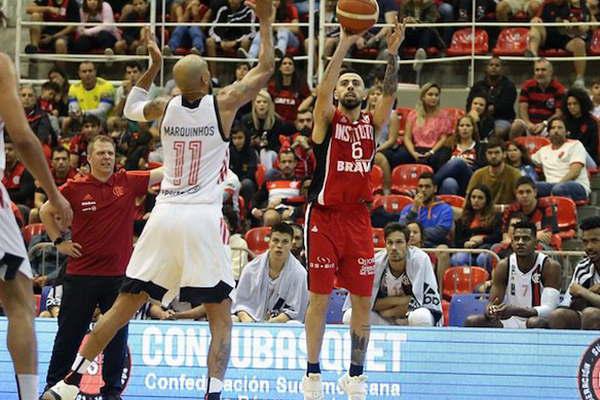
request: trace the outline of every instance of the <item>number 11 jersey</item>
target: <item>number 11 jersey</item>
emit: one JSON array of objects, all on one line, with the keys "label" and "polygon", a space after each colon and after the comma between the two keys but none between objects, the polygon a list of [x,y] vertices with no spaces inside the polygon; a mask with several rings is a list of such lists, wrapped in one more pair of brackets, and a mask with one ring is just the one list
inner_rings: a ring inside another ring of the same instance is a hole
[{"label": "number 11 jersey", "polygon": [[164,175],[157,201],[162,203],[213,204],[221,202],[224,188],[224,181],[227,174],[229,159],[229,140],[224,138],[215,95],[205,95],[200,100],[190,103],[181,96],[177,96],[171,99],[166,107],[160,128],[164,165]]},{"label": "number 11 jersey", "polygon": [[372,201],[372,192],[370,174],[375,153],[375,135],[372,114],[361,111],[359,118],[355,122],[351,120],[336,108],[323,143],[314,147],[314,151],[317,162],[315,173],[309,191],[309,202],[324,206],[366,203]]}]

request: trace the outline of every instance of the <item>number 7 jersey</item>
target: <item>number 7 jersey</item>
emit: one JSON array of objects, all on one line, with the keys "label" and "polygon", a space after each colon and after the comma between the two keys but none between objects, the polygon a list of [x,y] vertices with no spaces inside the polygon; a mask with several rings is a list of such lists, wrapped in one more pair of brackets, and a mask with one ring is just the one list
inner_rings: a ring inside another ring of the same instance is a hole
[{"label": "number 7 jersey", "polygon": [[199,100],[192,103],[188,102],[180,96],[173,97],[166,107],[160,128],[160,132],[163,151],[164,176],[157,202],[170,203],[187,203],[220,204],[222,200],[225,179],[227,174],[229,159],[229,140],[224,138],[215,95],[205,95]]},{"label": "number 7 jersey", "polygon": [[323,143],[314,146],[314,151],[317,164],[309,192],[309,202],[325,206],[366,203],[372,201],[372,192],[370,174],[375,153],[375,133],[372,115],[361,111],[359,118],[355,122],[351,120],[336,108]]}]

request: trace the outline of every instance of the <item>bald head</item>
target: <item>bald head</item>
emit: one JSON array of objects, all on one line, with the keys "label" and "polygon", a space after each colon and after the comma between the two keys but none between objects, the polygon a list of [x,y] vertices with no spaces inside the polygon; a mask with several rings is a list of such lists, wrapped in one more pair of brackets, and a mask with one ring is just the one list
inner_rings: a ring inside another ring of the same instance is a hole
[{"label": "bald head", "polygon": [[198,55],[188,55],[176,62],[173,70],[173,74],[176,85],[181,89],[182,94],[194,94],[208,91],[208,84],[210,80],[210,75],[206,61]]}]

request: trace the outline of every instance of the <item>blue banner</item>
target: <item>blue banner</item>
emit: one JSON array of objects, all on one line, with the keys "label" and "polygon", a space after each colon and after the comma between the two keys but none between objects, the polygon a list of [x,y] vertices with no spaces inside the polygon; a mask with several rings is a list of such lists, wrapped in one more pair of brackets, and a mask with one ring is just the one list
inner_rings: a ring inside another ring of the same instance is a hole
[{"label": "blue banner", "polygon": [[[369,399],[600,399],[600,343],[596,332],[572,331],[444,328],[378,327],[372,329],[366,365]],[[123,398],[128,399],[200,399],[206,387],[206,357],[209,340],[208,324],[202,322],[166,321],[135,321],[130,324],[129,337],[130,360],[122,379],[128,383]],[[283,399],[290,400],[303,399],[298,386],[307,364],[304,327],[300,325],[234,324],[231,356],[223,399]],[[346,399],[336,387],[336,380],[348,369],[350,354],[350,341],[347,326],[329,325],[325,336],[321,360],[326,400]],[[10,356],[4,345],[7,326],[6,319],[2,318],[0,324],[0,399],[17,399],[13,371]],[[56,329],[56,320],[39,318],[36,322],[40,365],[40,392],[43,387]],[[88,395],[80,395],[80,399],[101,399],[97,394],[101,385],[101,357],[98,365],[92,365],[82,387]]]}]

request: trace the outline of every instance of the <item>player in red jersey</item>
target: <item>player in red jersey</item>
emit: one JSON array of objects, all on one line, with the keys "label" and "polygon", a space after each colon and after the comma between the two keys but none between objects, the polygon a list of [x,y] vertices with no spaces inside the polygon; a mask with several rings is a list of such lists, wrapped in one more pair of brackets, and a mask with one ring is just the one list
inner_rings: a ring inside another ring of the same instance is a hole
[{"label": "player in red jersey", "polygon": [[325,326],[329,297],[335,284],[350,290],[352,304],[351,333],[352,352],[350,370],[338,383],[351,400],[362,400],[366,398],[366,386],[363,368],[370,332],[369,313],[374,270],[373,249],[368,203],[372,201],[370,172],[376,149],[376,136],[387,123],[394,103],[397,86],[397,51],[404,38],[404,25],[397,24],[387,37],[388,62],[383,85],[383,94],[373,114],[361,111],[361,103],[368,97],[363,80],[357,73],[349,71],[340,72],[344,56],[362,34],[352,35],[342,32],[338,46],[317,89],[312,136],[317,165],[309,192],[309,205],[307,209],[305,231],[309,270],[309,282],[310,300],[305,322],[307,349],[307,372],[302,384],[305,399],[316,400],[324,399],[320,376],[319,358]]}]

